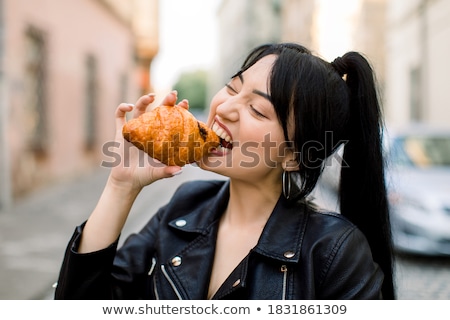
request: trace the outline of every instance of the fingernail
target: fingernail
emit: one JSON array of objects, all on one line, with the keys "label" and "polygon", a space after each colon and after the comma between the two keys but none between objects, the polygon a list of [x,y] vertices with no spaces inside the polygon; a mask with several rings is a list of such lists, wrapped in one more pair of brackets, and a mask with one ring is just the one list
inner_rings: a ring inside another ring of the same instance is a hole
[{"label": "fingernail", "polygon": [[127,103],[128,106],[132,107],[136,106],[135,105],[131,103]]},{"label": "fingernail", "polygon": [[181,174],[183,171],[181,168],[180,170],[173,173],[172,172],[172,176],[176,176]]},{"label": "fingernail", "polygon": [[147,96],[154,97],[155,95],[155,93],[148,93]]},{"label": "fingernail", "polygon": [[172,93],[176,95],[178,94],[177,90],[173,90]]}]

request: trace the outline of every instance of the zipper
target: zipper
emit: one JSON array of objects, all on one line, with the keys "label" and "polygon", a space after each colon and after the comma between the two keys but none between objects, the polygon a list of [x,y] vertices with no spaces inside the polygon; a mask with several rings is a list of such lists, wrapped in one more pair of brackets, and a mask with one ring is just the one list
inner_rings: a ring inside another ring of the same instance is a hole
[{"label": "zipper", "polygon": [[152,263],[150,268],[148,272],[148,275],[151,276],[153,272],[156,265],[156,259],[154,256],[152,259]]},{"label": "zipper", "polygon": [[156,285],[156,281],[153,281],[153,288],[156,300],[160,300],[159,295],[157,291]]},{"label": "zipper", "polygon": [[287,272],[288,270],[286,265],[282,265],[281,267],[281,271],[283,274],[283,285],[282,300],[286,300],[287,288]]},{"label": "zipper", "polygon": [[[148,272],[148,276],[150,276],[152,275],[155,268],[157,262],[155,257],[152,258],[152,263],[150,268]],[[157,291],[156,285],[156,281],[157,280],[153,279],[153,289],[156,300],[159,300],[159,295]]]},{"label": "zipper", "polygon": [[161,270],[163,274],[169,283],[176,294],[179,300],[183,300],[180,294],[171,278],[169,276],[166,270],[164,265],[161,265]]}]

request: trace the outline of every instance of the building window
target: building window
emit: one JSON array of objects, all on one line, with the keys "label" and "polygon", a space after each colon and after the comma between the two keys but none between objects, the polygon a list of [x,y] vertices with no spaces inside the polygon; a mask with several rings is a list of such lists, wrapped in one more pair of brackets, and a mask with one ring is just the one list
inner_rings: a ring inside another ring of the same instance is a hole
[{"label": "building window", "polygon": [[46,142],[48,137],[48,131],[46,97],[46,69],[47,65],[46,62],[47,58],[45,38],[43,32],[35,28],[31,27],[26,31],[25,52],[25,106],[26,114],[25,116],[28,148],[39,155],[44,155],[47,148]]},{"label": "building window", "polygon": [[96,137],[96,133],[97,129],[96,124],[97,113],[96,113],[98,93],[97,77],[98,69],[97,65],[97,61],[95,57],[91,55],[89,55],[86,60],[85,69],[86,67],[85,92],[85,125],[84,129],[85,135],[85,146],[88,151],[95,149]]},{"label": "building window", "polygon": [[410,70],[410,119],[415,122],[422,121],[423,119],[423,112],[422,95],[421,72],[420,67],[415,67]]}]

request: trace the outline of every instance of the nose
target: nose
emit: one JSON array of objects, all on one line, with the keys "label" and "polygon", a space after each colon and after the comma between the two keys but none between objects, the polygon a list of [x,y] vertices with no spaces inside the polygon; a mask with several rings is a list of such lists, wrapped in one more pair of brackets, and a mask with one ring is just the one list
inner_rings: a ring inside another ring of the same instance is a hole
[{"label": "nose", "polygon": [[228,98],[228,99],[219,105],[218,105],[216,109],[216,113],[221,119],[225,119],[233,122],[238,120],[239,118],[239,103],[233,98]]}]

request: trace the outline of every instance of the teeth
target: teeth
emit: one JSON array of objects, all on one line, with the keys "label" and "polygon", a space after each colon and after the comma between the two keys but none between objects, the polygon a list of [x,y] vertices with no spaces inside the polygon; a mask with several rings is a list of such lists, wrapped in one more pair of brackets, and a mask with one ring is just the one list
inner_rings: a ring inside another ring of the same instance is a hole
[{"label": "teeth", "polygon": [[212,127],[212,130],[222,139],[228,142],[231,142],[231,137],[227,134],[225,130],[223,130],[220,126],[215,123],[214,123]]},{"label": "teeth", "polygon": [[219,128],[216,132],[217,135],[221,137],[224,136],[225,132],[222,128]]}]

